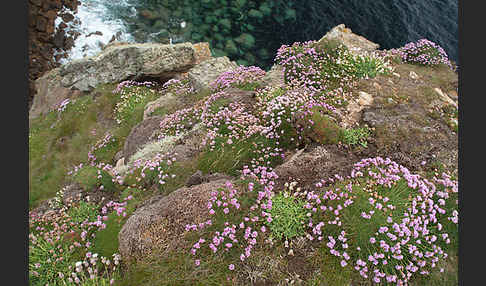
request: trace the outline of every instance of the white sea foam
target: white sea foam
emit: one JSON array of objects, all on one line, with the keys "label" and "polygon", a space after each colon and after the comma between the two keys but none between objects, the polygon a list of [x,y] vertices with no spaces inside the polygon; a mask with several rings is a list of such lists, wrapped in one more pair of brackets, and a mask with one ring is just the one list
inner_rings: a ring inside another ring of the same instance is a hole
[{"label": "white sea foam", "polygon": [[[118,41],[133,42],[133,37],[127,33],[126,28],[121,19],[110,19],[109,14],[109,10],[116,6],[130,7],[127,1],[119,0],[82,0],[78,8],[77,12],[73,15],[76,19],[66,24],[69,26],[64,31],[76,31],[80,33],[74,42],[74,46],[68,53],[68,58],[61,59],[61,65],[73,60],[95,55],[101,51],[103,45],[108,44],[112,37],[119,34]],[[59,16],[54,23],[57,29],[62,20]],[[130,11],[135,16],[136,12],[133,6]],[[102,35],[93,34],[100,31]],[[78,24],[73,23],[78,22]]]}]

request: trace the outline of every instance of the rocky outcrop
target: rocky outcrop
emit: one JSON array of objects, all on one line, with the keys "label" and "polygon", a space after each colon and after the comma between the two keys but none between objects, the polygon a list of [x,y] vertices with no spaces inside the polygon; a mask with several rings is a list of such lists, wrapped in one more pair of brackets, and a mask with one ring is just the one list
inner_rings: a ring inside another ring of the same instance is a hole
[{"label": "rocky outcrop", "polygon": [[[77,0],[28,0],[29,16],[27,30],[28,30],[29,82],[29,97],[28,99],[29,109],[32,104],[34,95],[36,91],[35,86],[35,80],[41,76],[47,71],[57,67],[60,59],[63,56],[62,53],[55,57],[54,53],[56,49],[66,51],[70,49],[74,43],[76,36],[74,33],[69,34],[64,31],[67,22],[73,21],[74,17],[72,15],[77,9],[80,2]],[[55,21],[58,16],[61,16],[63,20],[59,26],[57,32],[55,29]]]},{"label": "rocky outcrop", "polygon": [[82,95],[82,92],[78,90],[74,90],[61,86],[60,82],[62,79],[59,68],[57,68],[50,71],[45,74],[40,78],[35,81],[36,91],[36,95],[33,99],[33,102],[29,114],[29,118],[34,118],[40,115],[48,112],[57,108],[62,101],[68,98],[73,98]]},{"label": "rocky outcrop", "polygon": [[63,100],[71,96],[75,90],[86,92],[90,91],[100,84],[120,82],[124,80],[151,79],[167,80],[178,74],[186,72],[198,63],[207,59],[207,52],[204,45],[198,44],[185,43],[170,45],[147,43],[143,44],[113,43],[96,56],[73,61],[51,71],[47,74],[36,80],[36,87],[37,93],[28,117],[34,118],[41,114],[52,110]]},{"label": "rocky outcrop", "polygon": [[130,158],[134,154],[144,145],[149,142],[157,139],[156,131],[160,129],[160,123],[163,118],[159,116],[153,116],[141,122],[134,127],[130,132],[125,141],[123,152],[123,158]]},{"label": "rocky outcrop", "polygon": [[185,226],[188,224],[196,224],[203,223],[210,217],[207,208],[207,203],[210,197],[210,193],[218,188],[225,186],[226,179],[217,180],[189,187],[184,187],[173,192],[166,196],[159,195],[152,198],[145,202],[143,206],[136,210],[130,217],[124,225],[119,234],[119,251],[125,261],[132,259],[141,259],[155,250],[159,250],[163,251],[175,247],[184,241],[182,237],[185,232]]},{"label": "rocky outcrop", "polygon": [[118,82],[128,79],[136,79],[144,77],[155,78],[164,78],[169,79],[176,73],[186,71],[195,64],[194,48],[192,44],[188,43],[184,43],[173,45],[166,45],[147,43],[142,44],[127,44],[111,45],[96,56],[73,61],[60,67],[61,83],[62,87],[74,88],[84,91],[90,91],[100,84]]},{"label": "rocky outcrop", "polygon": [[374,43],[363,37],[353,33],[350,28],[346,28],[344,24],[340,24],[332,29],[321,38],[319,42],[326,40],[337,40],[344,44],[350,51],[357,53],[366,52],[370,52],[375,50],[379,48],[378,44]]},{"label": "rocky outcrop", "polygon": [[173,94],[173,93],[169,92],[164,94],[155,100],[148,103],[147,104],[144,109],[143,120],[147,119],[148,117],[152,116],[153,112],[157,110],[159,108],[166,107],[172,104],[176,104],[178,101],[178,97]]}]

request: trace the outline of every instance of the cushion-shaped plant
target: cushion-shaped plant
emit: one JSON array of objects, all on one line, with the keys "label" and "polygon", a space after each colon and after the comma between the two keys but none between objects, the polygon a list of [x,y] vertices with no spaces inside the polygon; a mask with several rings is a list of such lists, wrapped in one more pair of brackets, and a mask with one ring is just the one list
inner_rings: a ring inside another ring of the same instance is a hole
[{"label": "cushion-shaped plant", "polygon": [[403,47],[395,51],[395,52],[399,54],[403,62],[404,62],[422,65],[435,65],[444,64],[448,66],[452,69],[452,65],[446,53],[441,46],[437,44],[426,39],[422,39],[416,42],[411,42],[407,44]]},{"label": "cushion-shaped plant", "polygon": [[272,221],[268,225],[274,236],[278,238],[283,238],[287,240],[305,234],[305,224],[307,217],[303,202],[297,198],[288,194],[287,192],[276,195],[272,200],[272,209],[269,211],[272,217]]}]

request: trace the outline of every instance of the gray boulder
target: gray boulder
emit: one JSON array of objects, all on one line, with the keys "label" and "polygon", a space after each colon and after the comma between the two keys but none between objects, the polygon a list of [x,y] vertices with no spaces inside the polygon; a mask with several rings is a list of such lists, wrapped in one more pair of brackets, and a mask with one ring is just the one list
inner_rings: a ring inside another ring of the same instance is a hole
[{"label": "gray boulder", "polygon": [[170,78],[173,74],[186,71],[194,65],[196,60],[193,45],[190,43],[183,43],[172,45],[168,45],[149,43],[144,43],[128,44],[124,43],[110,46],[94,57],[88,57],[68,63],[60,67],[60,75],[62,76],[61,85],[68,88],[73,87],[82,91],[90,91],[98,85],[103,83],[118,82],[128,79],[135,79],[143,77],[147,77],[160,78],[158,77]]},{"label": "gray boulder", "polygon": [[199,62],[207,59],[207,52],[204,45],[200,44],[183,43],[171,45],[152,43],[135,44],[123,43],[112,43],[95,56],[73,61],[50,71],[35,81],[36,93],[29,114],[30,119],[53,110],[65,99],[83,95],[83,92],[91,91],[100,84],[120,82],[129,79],[133,80],[145,78],[158,78],[162,80],[173,78],[178,74],[186,72]]}]

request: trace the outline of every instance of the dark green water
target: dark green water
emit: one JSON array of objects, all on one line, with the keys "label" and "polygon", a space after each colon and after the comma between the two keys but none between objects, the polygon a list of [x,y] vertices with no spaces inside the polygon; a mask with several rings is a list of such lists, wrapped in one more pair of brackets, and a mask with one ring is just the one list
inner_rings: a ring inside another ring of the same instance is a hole
[{"label": "dark green water", "polygon": [[127,32],[135,42],[147,42],[174,43],[187,41],[194,42],[209,42],[214,56],[225,55],[243,65],[255,65],[267,69],[272,65],[275,53],[282,44],[289,44],[298,41],[318,40],[334,26],[343,23],[354,32],[379,44],[382,49],[398,48],[409,42],[425,38],[435,42],[443,47],[451,59],[458,60],[457,18],[457,0],[319,0],[284,1],[280,0],[203,0],[199,1],[183,0],[103,0],[84,0],[108,7],[109,18],[121,20],[124,24]]}]

